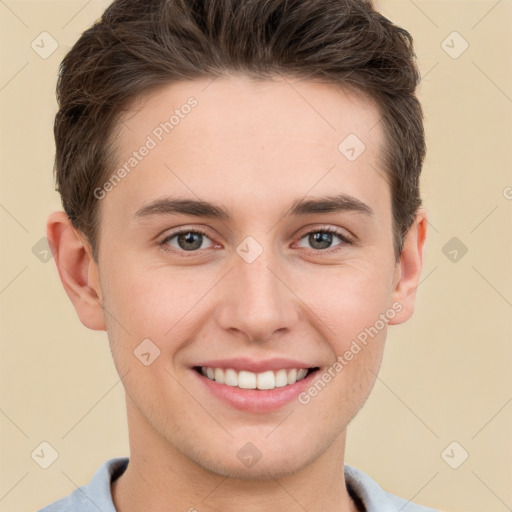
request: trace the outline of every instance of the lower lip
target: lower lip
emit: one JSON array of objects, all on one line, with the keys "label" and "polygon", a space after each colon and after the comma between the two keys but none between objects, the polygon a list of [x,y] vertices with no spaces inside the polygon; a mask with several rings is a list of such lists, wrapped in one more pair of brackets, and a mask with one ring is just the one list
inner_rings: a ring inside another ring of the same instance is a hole
[{"label": "lower lip", "polygon": [[218,383],[201,374],[192,368],[192,371],[203,385],[214,395],[229,405],[240,410],[258,413],[264,413],[277,410],[296,399],[297,396],[311,385],[312,381],[320,371],[318,370],[310,373],[303,379],[293,384],[268,390],[248,389],[243,389]]}]

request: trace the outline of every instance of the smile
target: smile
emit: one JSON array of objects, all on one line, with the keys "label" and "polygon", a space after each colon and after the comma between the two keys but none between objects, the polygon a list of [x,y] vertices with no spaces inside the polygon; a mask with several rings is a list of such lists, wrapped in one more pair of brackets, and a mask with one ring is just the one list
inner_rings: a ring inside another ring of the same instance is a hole
[{"label": "smile", "polygon": [[203,366],[193,368],[207,378],[220,384],[241,389],[247,389],[270,390],[294,384],[304,379],[310,373],[318,369],[317,367],[313,368],[303,368],[281,369],[274,371],[270,370],[258,373],[243,370],[237,371],[231,368],[216,368]]}]

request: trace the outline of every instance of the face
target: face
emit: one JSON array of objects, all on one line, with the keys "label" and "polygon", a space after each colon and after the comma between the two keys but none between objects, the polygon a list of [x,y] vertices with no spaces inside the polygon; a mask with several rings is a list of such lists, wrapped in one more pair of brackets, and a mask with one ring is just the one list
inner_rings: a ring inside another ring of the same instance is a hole
[{"label": "face", "polygon": [[[124,115],[117,134],[118,168],[130,169],[102,189],[98,269],[99,294],[115,364],[126,389],[131,443],[136,447],[162,450],[222,475],[254,479],[294,473],[317,459],[344,436],[345,428],[364,403],[374,383],[382,357],[387,325],[405,320],[398,287],[401,266],[394,259],[390,189],[379,157],[384,139],[379,112],[370,100],[320,83],[279,79],[261,82],[234,75],[228,78],[172,84],[144,96]],[[247,389],[256,385],[275,389]]]}]

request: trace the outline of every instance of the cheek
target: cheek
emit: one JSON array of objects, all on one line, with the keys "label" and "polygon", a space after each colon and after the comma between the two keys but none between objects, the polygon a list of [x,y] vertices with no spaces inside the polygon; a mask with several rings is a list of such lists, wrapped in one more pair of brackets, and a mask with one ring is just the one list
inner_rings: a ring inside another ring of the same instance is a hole
[{"label": "cheek", "polygon": [[194,315],[194,309],[211,286],[212,276],[202,275],[201,270],[173,269],[166,267],[152,268],[145,266],[142,261],[135,265],[125,265],[121,276],[121,266],[112,269],[109,275],[111,284],[109,301],[112,309],[112,313],[126,328],[134,336],[153,337],[157,340],[163,341],[173,336],[191,321]]},{"label": "cheek", "polygon": [[369,266],[354,263],[341,266],[337,268],[319,269],[308,275],[307,285],[297,286],[298,294],[312,311],[321,321],[326,339],[331,340],[331,344],[338,354],[345,350],[347,345],[367,328],[372,326],[379,320],[380,316],[388,310],[392,293],[391,281],[392,269],[377,265]]},{"label": "cheek", "polygon": [[[224,271],[214,271],[211,266],[179,267],[153,266],[139,259],[126,257],[111,263],[103,274],[108,276],[105,297],[107,328],[114,343],[120,343],[119,349],[131,353],[147,337],[166,350],[172,345],[172,352],[178,351],[181,344],[191,340],[197,332],[198,326],[214,316],[215,309],[222,304],[222,297],[231,297],[230,289],[221,289],[225,285],[218,282]],[[391,271],[380,262],[364,262],[355,258],[338,265],[309,265],[283,272],[287,284],[293,292],[285,296],[305,313],[300,316],[323,335],[336,354],[342,354],[359,333],[373,324],[386,309],[391,293],[388,276]],[[217,297],[218,303],[214,303],[212,297]],[[216,292],[211,293],[215,284]]]},{"label": "cheek", "polygon": [[[315,286],[304,287],[299,293],[314,314],[310,318],[317,317],[316,327],[324,336],[332,353],[332,365],[325,379],[332,383],[327,386],[332,394],[325,404],[334,403],[347,413],[342,417],[352,417],[362,405],[372,389],[382,359],[387,329],[387,322],[391,317],[389,304],[392,291],[390,286],[391,264],[388,268],[378,264],[364,266],[359,262],[338,267],[335,272],[331,266],[328,271],[318,269],[308,282],[314,282]],[[323,384],[319,383],[316,387],[321,389]]]},{"label": "cheek", "polygon": [[[210,271],[206,272],[197,267],[193,270],[183,268],[177,269],[161,266],[157,268],[146,267],[137,261],[138,265],[112,267],[109,273],[109,284],[106,291],[107,329],[112,353],[118,372],[122,375],[129,371],[132,379],[137,375],[137,386],[144,390],[155,386],[155,382],[168,383],[171,378],[167,371],[173,367],[183,348],[197,337],[199,329],[205,320],[208,293],[219,278]],[[136,355],[149,352],[159,356],[146,368]]]}]

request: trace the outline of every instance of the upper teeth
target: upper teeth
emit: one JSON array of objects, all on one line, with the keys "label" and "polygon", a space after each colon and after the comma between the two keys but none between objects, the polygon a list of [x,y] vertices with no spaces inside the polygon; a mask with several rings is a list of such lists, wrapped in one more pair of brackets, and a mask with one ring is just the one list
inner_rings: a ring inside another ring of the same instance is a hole
[{"label": "upper teeth", "polygon": [[247,371],[240,371],[238,372],[233,369],[228,369],[205,367],[201,367],[201,373],[210,379],[222,384],[243,389],[256,389],[267,390],[292,384],[303,379],[307,373],[308,369],[281,369],[274,372],[270,370],[260,373],[255,373]]}]

